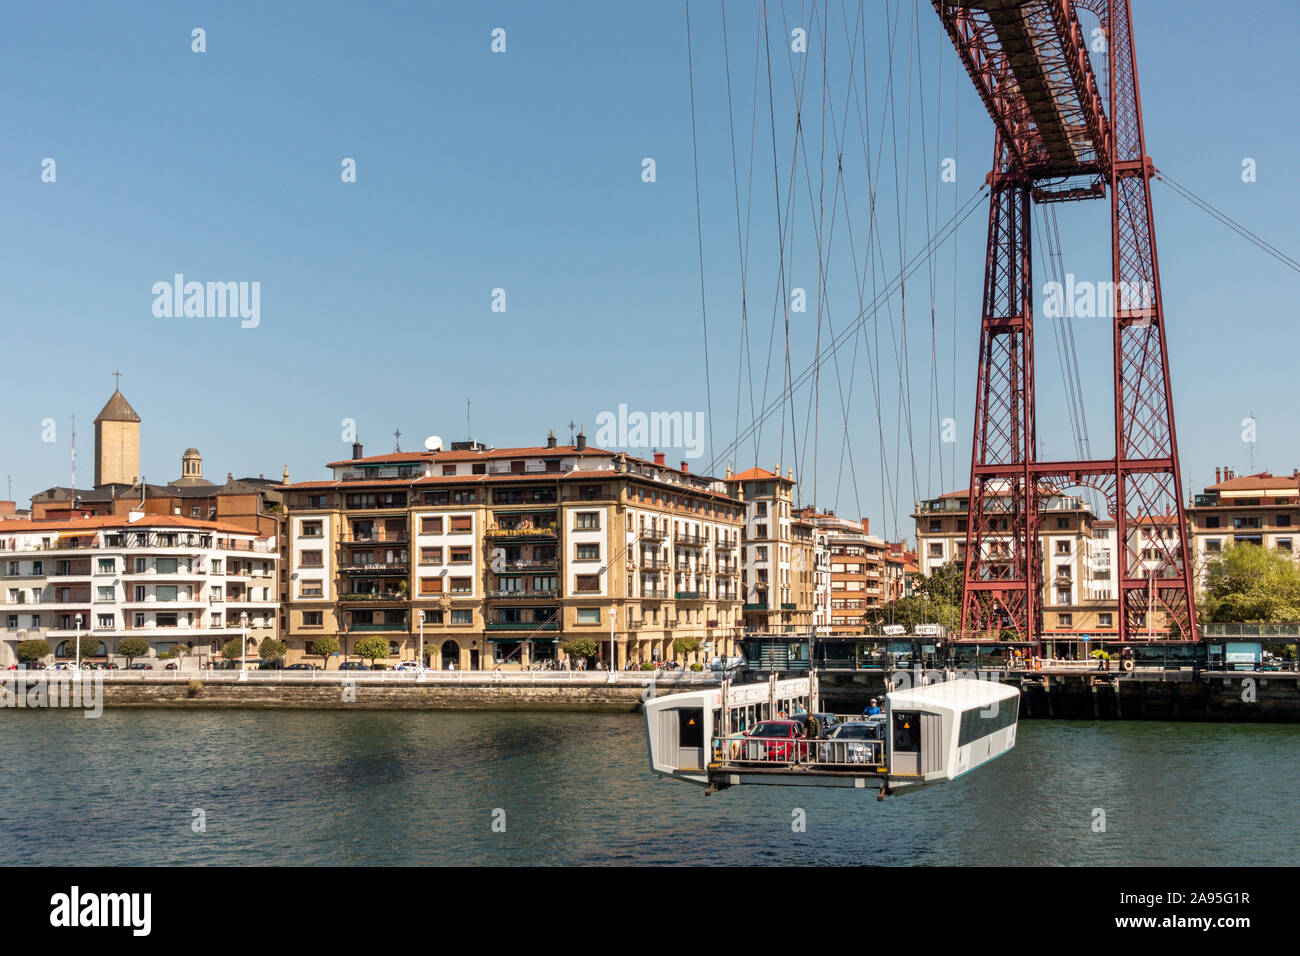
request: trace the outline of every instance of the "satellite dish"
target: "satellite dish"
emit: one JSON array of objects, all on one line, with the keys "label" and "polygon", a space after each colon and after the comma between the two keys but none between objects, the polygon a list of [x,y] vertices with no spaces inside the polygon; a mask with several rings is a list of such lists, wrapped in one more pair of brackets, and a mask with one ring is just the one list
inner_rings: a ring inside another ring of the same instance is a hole
[{"label": "satellite dish", "polygon": [[436,435],[431,435],[424,441],[424,447],[429,451],[438,451],[443,449],[443,443],[441,437]]}]

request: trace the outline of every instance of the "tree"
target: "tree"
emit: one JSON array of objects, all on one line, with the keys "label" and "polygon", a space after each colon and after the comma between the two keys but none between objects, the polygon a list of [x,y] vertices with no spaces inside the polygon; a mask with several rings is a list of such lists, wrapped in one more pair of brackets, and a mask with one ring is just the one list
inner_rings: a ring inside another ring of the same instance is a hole
[{"label": "tree", "polygon": [[598,652],[597,642],[590,638],[580,638],[567,642],[564,646],[565,653],[571,658],[591,659],[595,657]]},{"label": "tree", "polygon": [[909,632],[917,625],[937,623],[955,631],[960,627],[960,611],[964,571],[964,567],[955,561],[933,570],[929,577],[918,577],[915,587],[915,594],[886,605],[868,609],[864,616],[868,625],[877,627],[889,624],[903,625]]},{"label": "tree", "polygon": [[29,662],[43,659],[50,654],[49,644],[43,640],[37,639],[19,642],[15,649],[18,659],[23,662]]},{"label": "tree", "polygon": [[311,644],[310,653],[315,656],[320,656],[322,659],[322,669],[327,669],[328,662],[328,658],[339,651],[339,643],[336,637],[323,637],[318,639]]},{"label": "tree", "polygon": [[260,644],[260,655],[262,659],[270,661],[282,661],[286,655],[287,645],[283,642],[273,638],[267,638]]},{"label": "tree", "polygon": [[88,634],[82,634],[78,641],[80,656],[83,660],[97,655],[100,644],[100,639]]},{"label": "tree", "polygon": [[699,651],[701,643],[697,638],[689,637],[683,637],[674,640],[673,644],[674,650],[685,655],[693,654]]},{"label": "tree", "polygon": [[128,669],[135,657],[147,655],[150,646],[146,639],[137,637],[130,637],[122,640],[118,643],[118,653],[127,658]]},{"label": "tree", "polygon": [[372,636],[356,640],[354,647],[354,652],[357,656],[370,661],[372,668],[378,658],[389,656],[390,649],[388,640],[382,637]]},{"label": "tree", "polygon": [[178,661],[189,653],[189,648],[186,644],[176,643],[171,649],[171,654],[172,658]]},{"label": "tree", "polygon": [[241,660],[243,655],[244,645],[243,641],[239,638],[232,638],[223,646],[221,653],[224,660],[229,661]]},{"label": "tree", "polygon": [[1300,569],[1286,556],[1249,543],[1229,545],[1219,557],[1208,562],[1206,569],[1207,592],[1203,600],[1202,614],[1207,620],[1215,622],[1283,622],[1300,620]]}]

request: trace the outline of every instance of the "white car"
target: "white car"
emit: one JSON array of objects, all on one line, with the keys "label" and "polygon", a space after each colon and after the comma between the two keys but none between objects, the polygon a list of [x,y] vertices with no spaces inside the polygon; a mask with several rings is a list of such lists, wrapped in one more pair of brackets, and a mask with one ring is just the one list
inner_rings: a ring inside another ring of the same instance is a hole
[{"label": "white car", "polygon": [[413,672],[417,672],[422,669],[417,661],[402,661],[394,667],[394,671]]}]

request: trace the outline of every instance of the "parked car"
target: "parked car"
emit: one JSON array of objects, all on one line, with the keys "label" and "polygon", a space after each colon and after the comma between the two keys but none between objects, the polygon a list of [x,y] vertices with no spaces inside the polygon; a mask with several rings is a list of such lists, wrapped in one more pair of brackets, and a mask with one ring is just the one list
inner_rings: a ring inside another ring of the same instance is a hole
[{"label": "parked car", "polygon": [[178,670],[178,664],[173,661],[169,661],[164,667],[165,670]]},{"label": "parked car", "polygon": [[59,661],[54,664],[52,669],[62,671],[69,670],[75,670],[75,666],[73,663],[65,661]]},{"label": "parked car", "polygon": [[395,671],[412,672],[417,672],[422,669],[417,661],[402,661],[393,668]]},{"label": "parked car", "polygon": [[320,669],[319,666],[310,663],[302,662],[287,665],[286,670],[315,670]]},{"label": "parked car", "polygon": [[369,666],[360,662],[346,661],[339,664],[339,670],[358,671],[368,671],[372,669]]},{"label": "parked car", "polygon": [[[872,746],[868,741],[879,741],[883,739],[882,729],[884,725],[883,719],[878,721],[848,721],[837,724],[824,741],[818,745],[818,762],[835,764],[850,763],[871,763],[876,753],[880,748]],[[845,741],[841,744],[833,744],[829,741]]]},{"label": "parked car", "polygon": [[24,669],[33,670],[44,670],[48,668],[44,661],[36,660],[28,661],[23,664]]},{"label": "parked car", "polygon": [[[791,715],[787,718],[801,725],[803,736],[815,739],[824,739],[828,737],[832,729],[838,724],[839,720],[836,715],[828,713],[804,713]],[[816,733],[809,733],[812,722],[811,718],[816,718]]]},{"label": "parked car", "polygon": [[147,662],[135,662],[129,665],[129,670],[154,670],[154,664]]},{"label": "parked car", "polygon": [[284,669],[284,665],[282,661],[278,660],[263,660],[259,662],[257,670],[269,670]]},{"label": "parked car", "polygon": [[743,752],[738,755],[739,759],[790,762],[800,759],[808,754],[807,745],[804,741],[803,729],[797,722],[790,720],[765,720],[756,725],[744,735],[752,740],[739,742]]}]

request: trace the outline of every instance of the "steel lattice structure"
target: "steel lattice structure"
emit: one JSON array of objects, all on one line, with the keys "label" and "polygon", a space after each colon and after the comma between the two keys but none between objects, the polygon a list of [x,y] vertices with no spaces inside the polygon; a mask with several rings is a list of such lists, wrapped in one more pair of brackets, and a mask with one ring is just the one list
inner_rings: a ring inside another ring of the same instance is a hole
[{"label": "steel lattice structure", "polygon": [[[988,181],[991,190],[967,529],[961,636],[1013,631],[1018,641],[1041,639],[1041,501],[1064,487],[1086,485],[1102,491],[1117,526],[1119,640],[1130,641],[1146,637],[1158,610],[1168,623],[1160,638],[1197,640],[1196,611],[1173,414],[1163,308],[1150,193],[1155,168],[1146,153],[1129,0],[931,0],[995,124],[995,160]],[[1030,204],[1100,198],[1109,194],[1111,207],[1115,457],[1108,459],[1043,462],[1036,455]],[[1104,44],[1109,97],[1103,97],[1089,55],[1089,39],[1078,19],[1079,8],[1097,15]]]}]

